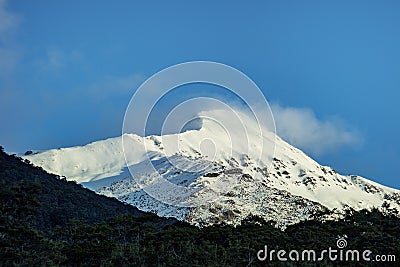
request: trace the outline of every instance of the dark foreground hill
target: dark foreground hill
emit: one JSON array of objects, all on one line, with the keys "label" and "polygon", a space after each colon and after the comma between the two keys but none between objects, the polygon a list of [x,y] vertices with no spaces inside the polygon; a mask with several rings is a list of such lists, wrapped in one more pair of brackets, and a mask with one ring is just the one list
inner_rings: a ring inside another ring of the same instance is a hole
[{"label": "dark foreground hill", "polygon": [[62,178],[45,172],[39,167],[35,167],[27,161],[23,162],[18,157],[10,156],[1,151],[0,156],[0,193],[3,207],[7,209],[6,212],[11,213],[14,217],[26,222],[33,226],[38,230],[47,231],[52,229],[56,226],[63,226],[72,219],[79,219],[86,223],[90,223],[100,222],[107,218],[111,218],[118,215],[131,215],[135,217],[139,217],[147,214],[130,205],[124,204],[113,198],[99,195],[89,190],[74,182],[69,182]]},{"label": "dark foreground hill", "polygon": [[[283,232],[274,228],[271,223],[262,221],[258,218],[250,218],[239,227],[219,225],[200,229],[171,219],[160,218],[152,214],[140,212],[135,208],[109,198],[98,195],[72,182],[68,182],[29,164],[0,150],[0,266],[266,266],[385,266],[396,265],[400,259],[400,220],[392,215],[385,216],[377,211],[361,211],[350,214],[343,220],[332,222],[311,221],[291,226]],[[344,236],[348,245],[342,249],[360,250],[360,255],[360,261],[331,260],[325,255],[322,261],[301,260],[301,250],[314,250],[318,252],[328,248],[337,249],[337,239]],[[279,261],[276,256],[272,260],[260,261],[255,255],[267,245],[269,250],[296,250],[300,252],[299,261]],[[367,262],[361,259],[361,255],[364,250],[371,250],[370,258],[375,260],[377,255],[384,255],[385,262]]]}]

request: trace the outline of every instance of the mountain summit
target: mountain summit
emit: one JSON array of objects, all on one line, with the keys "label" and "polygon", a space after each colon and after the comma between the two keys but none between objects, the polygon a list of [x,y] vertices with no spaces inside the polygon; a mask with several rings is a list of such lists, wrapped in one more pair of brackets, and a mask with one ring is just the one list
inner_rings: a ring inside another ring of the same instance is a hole
[{"label": "mountain summit", "polygon": [[400,191],[379,184],[356,175],[345,176],[338,173],[330,167],[322,166],[298,149],[292,146],[267,129],[261,129],[255,120],[242,113],[234,119],[220,109],[199,114],[199,119],[187,124],[180,133],[167,135],[142,137],[134,134],[128,134],[76,147],[55,149],[24,156],[28,160],[49,172],[64,176],[69,180],[73,180],[98,193],[113,197],[137,207],[142,210],[153,212],[161,216],[172,217],[200,226],[220,223],[239,224],[243,219],[253,216],[275,221],[282,227],[304,220],[308,220],[318,217],[333,219],[352,210],[377,208],[384,212],[391,212],[399,215],[400,205]]}]

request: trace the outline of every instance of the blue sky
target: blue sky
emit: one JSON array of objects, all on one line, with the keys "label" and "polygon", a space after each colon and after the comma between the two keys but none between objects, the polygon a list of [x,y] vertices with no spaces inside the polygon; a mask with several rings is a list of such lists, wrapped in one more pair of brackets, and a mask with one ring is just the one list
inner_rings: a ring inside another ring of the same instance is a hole
[{"label": "blue sky", "polygon": [[[0,143],[8,151],[20,151],[79,145],[120,134],[124,111],[135,88],[148,77],[164,68],[178,63],[195,60],[210,60],[230,65],[249,75],[262,90],[268,100],[276,106],[283,118],[299,118],[305,122],[312,121],[318,134],[316,141],[298,140],[294,142],[322,164],[331,166],[343,174],[356,173],[393,187],[400,188],[400,180],[397,167],[400,162],[400,122],[400,104],[400,1],[304,1],[254,1],[250,3],[227,1],[199,1],[193,4],[186,1],[117,1],[46,1],[0,0]],[[327,130],[335,133],[324,141]],[[321,152],[315,149],[319,146],[325,148]]]}]

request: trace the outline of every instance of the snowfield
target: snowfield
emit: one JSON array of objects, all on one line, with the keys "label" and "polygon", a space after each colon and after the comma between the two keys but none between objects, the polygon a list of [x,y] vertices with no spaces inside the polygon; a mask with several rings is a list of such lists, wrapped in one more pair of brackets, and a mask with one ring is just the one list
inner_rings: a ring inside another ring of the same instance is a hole
[{"label": "snowfield", "polygon": [[[236,225],[249,216],[257,216],[274,221],[281,227],[301,221],[320,217],[328,219],[335,219],[352,209],[356,210],[378,208],[384,212],[391,212],[399,215],[400,205],[400,191],[379,184],[356,175],[345,176],[337,173],[330,167],[322,166],[302,152],[266,129],[260,130],[255,121],[242,114],[237,122],[231,118],[227,121],[224,111],[215,110],[204,113],[200,128],[177,134],[143,137],[133,134],[127,134],[77,147],[54,149],[29,155],[24,158],[50,172],[73,180],[98,193],[114,197],[122,201],[133,205],[144,211],[151,211],[161,216],[172,217],[200,226],[223,222]],[[164,178],[159,181],[157,177]],[[212,120],[206,118],[217,118]]]}]

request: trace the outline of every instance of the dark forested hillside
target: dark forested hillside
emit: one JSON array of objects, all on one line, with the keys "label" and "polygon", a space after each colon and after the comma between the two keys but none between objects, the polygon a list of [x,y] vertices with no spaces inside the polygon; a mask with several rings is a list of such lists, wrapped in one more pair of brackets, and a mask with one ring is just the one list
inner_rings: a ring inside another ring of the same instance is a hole
[{"label": "dark forested hillside", "polygon": [[20,158],[14,156],[10,156],[2,151],[0,153],[0,193],[2,205],[7,207],[7,212],[13,212],[13,215],[20,220],[26,221],[37,229],[46,231],[65,224],[71,219],[76,218],[88,223],[101,222],[99,221],[119,215],[128,214],[136,217],[145,214],[134,207],[121,203],[115,199],[98,195],[91,191],[74,182],[69,182],[57,176],[47,173],[40,168],[32,166],[28,161],[22,162]]},{"label": "dark forested hillside", "polygon": [[250,218],[239,227],[219,225],[200,229],[172,219],[160,218],[152,214],[140,212],[135,208],[109,198],[98,195],[72,182],[68,182],[29,164],[0,150],[0,266],[263,266],[267,265],[278,266],[382,266],[397,265],[391,261],[386,263],[355,261],[330,261],[326,258],[321,262],[299,261],[301,262],[259,261],[255,255],[267,245],[270,250],[310,249],[321,250],[330,247],[337,248],[336,244],[338,237],[346,236],[347,248],[361,250],[370,249],[374,255],[395,255],[398,263],[400,259],[400,219],[389,215],[384,216],[377,211],[364,211],[356,212],[337,222],[310,221],[288,227],[285,231],[274,228],[272,223],[263,221],[257,218]]}]

